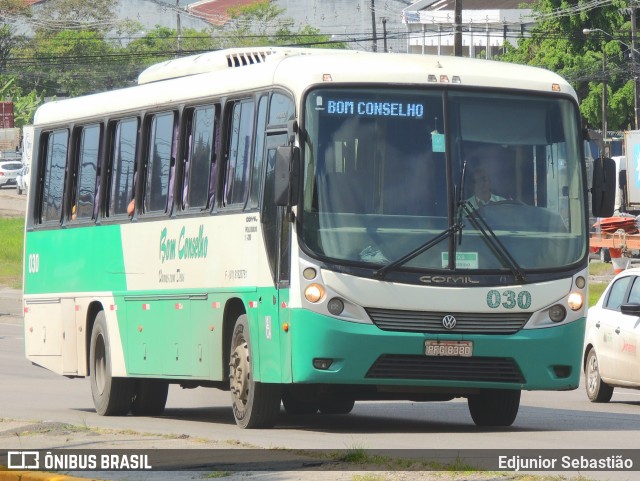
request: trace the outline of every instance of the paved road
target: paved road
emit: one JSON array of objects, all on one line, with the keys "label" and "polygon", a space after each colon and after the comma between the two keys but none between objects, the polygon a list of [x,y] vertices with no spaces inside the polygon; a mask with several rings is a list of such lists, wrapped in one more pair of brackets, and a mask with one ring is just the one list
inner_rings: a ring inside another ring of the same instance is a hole
[{"label": "paved road", "polygon": [[[160,418],[104,418],[94,414],[88,380],[70,380],[31,365],[24,359],[23,348],[21,292],[0,287],[0,455],[2,449],[97,448],[161,449],[186,448],[224,449],[269,448],[350,450],[367,449],[495,449],[580,449],[603,448],[640,450],[640,391],[616,390],[612,403],[597,406],[588,402],[582,388],[576,391],[555,393],[525,392],[520,413],[512,429],[480,430],[473,425],[464,401],[425,404],[406,402],[359,403],[350,416],[321,416],[283,417],[275,430],[242,431],[234,425],[228,393],[207,389],[183,390],[176,386],[171,386],[166,413]],[[280,481],[288,480],[353,481],[358,473],[323,471],[321,466],[313,471],[243,472],[224,477],[230,481],[254,479]],[[84,473],[97,479],[158,480],[200,479],[211,474],[206,472],[122,473]],[[402,480],[461,479],[458,474],[377,471],[365,478],[373,481]],[[18,196],[14,189],[0,189],[0,215],[23,216],[26,196]],[[638,472],[583,472],[584,479],[619,481],[638,479]],[[467,474],[465,480],[514,479],[511,475],[490,473]]]},{"label": "paved road", "polygon": [[15,186],[2,186],[0,189],[0,217],[9,217],[24,216],[26,206],[27,198],[26,194],[18,195]]},{"label": "paved road", "polygon": [[[97,416],[94,412],[87,380],[63,378],[29,364],[23,356],[23,335],[20,316],[0,316],[0,449],[92,448],[127,448],[131,449],[192,448],[221,449],[229,448],[358,450],[363,449],[423,449],[427,452],[442,449],[466,450],[491,449],[498,451],[511,449],[552,450],[607,448],[622,453],[622,449],[634,449],[640,456],[640,391],[616,390],[612,403],[599,405],[588,402],[582,388],[576,391],[548,393],[524,392],[521,410],[513,428],[481,430],[472,424],[465,401],[434,403],[388,402],[358,402],[352,414],[347,416],[318,416],[282,417],[275,430],[241,430],[234,424],[227,393],[211,389],[183,390],[176,386],[171,387],[165,415],[155,418],[122,417],[110,418]],[[619,481],[638,479],[638,472],[583,472],[587,479]],[[330,475],[331,481],[353,480],[353,473],[343,472]],[[390,473],[375,481],[386,479],[425,479]],[[316,476],[305,478],[297,471],[290,476],[270,479],[321,479]],[[128,479],[154,479],[146,472],[142,478],[129,474]],[[487,474],[485,479],[502,479],[501,475]],[[175,476],[163,479],[186,479]],[[265,479],[257,474],[255,479]]]}]

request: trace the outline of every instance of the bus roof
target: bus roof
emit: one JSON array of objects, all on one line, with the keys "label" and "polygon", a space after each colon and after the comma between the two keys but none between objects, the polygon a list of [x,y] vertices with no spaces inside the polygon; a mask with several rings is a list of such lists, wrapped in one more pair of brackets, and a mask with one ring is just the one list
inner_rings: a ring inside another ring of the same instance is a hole
[{"label": "bus roof", "polygon": [[231,49],[191,56],[160,63],[148,68],[140,74],[137,86],[80,97],[50,102],[38,108],[34,125],[64,123],[69,121],[122,114],[160,107],[169,103],[177,103],[228,95],[240,92],[277,85],[299,94],[310,86],[325,83],[423,85],[457,84],[471,86],[550,92],[555,91],[577,98],[574,89],[563,78],[548,70],[510,63],[460,57],[386,53],[375,53],[347,50],[271,47]]}]

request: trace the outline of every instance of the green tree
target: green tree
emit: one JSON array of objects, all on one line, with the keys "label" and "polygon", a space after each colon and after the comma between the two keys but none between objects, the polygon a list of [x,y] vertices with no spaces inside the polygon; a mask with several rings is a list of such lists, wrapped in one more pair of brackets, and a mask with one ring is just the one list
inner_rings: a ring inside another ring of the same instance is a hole
[{"label": "green tree", "polygon": [[317,46],[332,48],[345,48],[345,44],[332,42],[329,35],[321,35],[319,29],[306,25],[296,31],[292,30],[294,24],[293,19],[283,16],[285,10],[266,0],[260,0],[255,3],[243,6],[230,8],[228,12],[230,19],[229,23],[221,32],[221,45],[226,48],[233,47],[241,47],[263,45],[294,45]]},{"label": "green tree", "polygon": [[83,0],[51,0],[43,3],[37,10],[34,15],[38,21],[37,31],[56,32],[71,29],[77,29],[106,32],[116,27],[119,22],[114,20],[117,16],[115,10],[117,3],[110,0],[93,0],[89,1]]},{"label": "green tree", "polygon": [[[615,0],[610,4],[594,9],[575,10],[580,4],[573,3],[569,4],[563,0],[540,0],[533,8],[538,20],[531,31],[530,37],[520,38],[517,48],[508,47],[506,53],[501,56],[501,60],[543,67],[556,72],[571,82],[581,100],[580,111],[590,127],[598,129],[602,126],[602,84],[606,74],[609,100],[607,112],[608,130],[617,130],[629,128],[633,120],[633,108],[628,108],[633,102],[632,90],[629,86],[633,77],[629,62],[629,51],[622,43],[596,31],[587,36],[582,32],[584,28],[604,30],[626,44],[630,42],[630,23],[620,12],[620,8],[627,5],[623,0]],[[607,70],[603,73],[603,52],[606,56]]]}]

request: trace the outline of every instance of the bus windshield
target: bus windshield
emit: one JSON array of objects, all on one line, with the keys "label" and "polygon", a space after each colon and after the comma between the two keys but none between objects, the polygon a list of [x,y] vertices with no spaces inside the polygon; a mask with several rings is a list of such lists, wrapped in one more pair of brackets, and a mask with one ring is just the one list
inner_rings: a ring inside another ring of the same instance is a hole
[{"label": "bus windshield", "polygon": [[[395,269],[432,271],[457,270],[494,272],[549,270],[574,265],[585,256],[585,203],[579,140],[579,119],[574,101],[568,98],[488,91],[396,88],[355,88],[315,89],[306,96],[304,117],[304,191],[301,217],[303,246],[312,255],[335,262],[378,268],[394,263]],[[412,258],[396,262],[413,252]]]}]

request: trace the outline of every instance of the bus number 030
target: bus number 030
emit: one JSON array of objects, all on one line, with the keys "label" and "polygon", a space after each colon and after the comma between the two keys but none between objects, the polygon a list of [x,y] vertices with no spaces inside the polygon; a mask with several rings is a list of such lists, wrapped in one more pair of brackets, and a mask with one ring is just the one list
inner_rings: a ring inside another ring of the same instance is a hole
[{"label": "bus number 030", "polygon": [[31,273],[37,273],[39,270],[39,254],[30,254],[28,258],[28,272]]},{"label": "bus number 030", "polygon": [[511,290],[506,290],[501,293],[499,290],[490,290],[487,294],[487,305],[491,308],[497,308],[501,305],[507,309],[514,309],[516,306],[521,309],[526,309],[530,308],[532,299],[530,291],[521,291],[517,293]]}]

